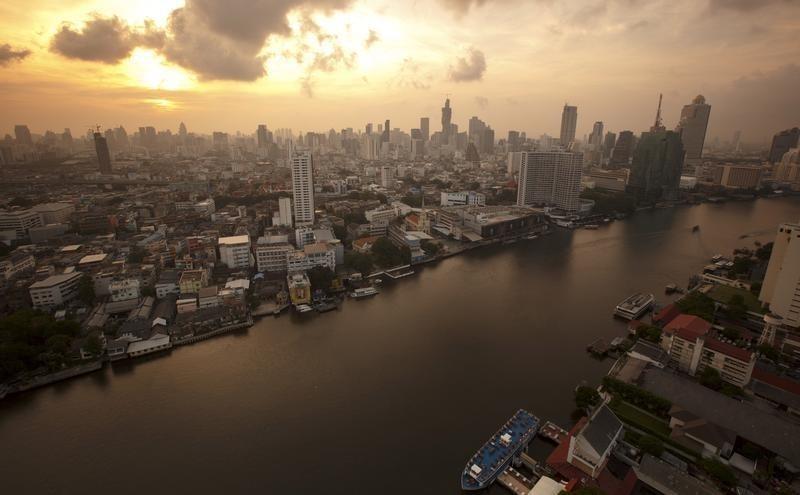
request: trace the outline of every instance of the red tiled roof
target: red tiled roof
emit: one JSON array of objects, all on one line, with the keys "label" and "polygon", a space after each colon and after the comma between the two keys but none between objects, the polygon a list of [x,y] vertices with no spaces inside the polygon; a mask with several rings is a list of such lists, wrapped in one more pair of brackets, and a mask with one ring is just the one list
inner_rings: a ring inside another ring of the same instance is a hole
[{"label": "red tiled roof", "polygon": [[750,362],[753,354],[751,351],[720,341],[712,337],[710,337],[705,340],[704,346],[712,350],[745,362]]},{"label": "red tiled roof", "polygon": [[668,334],[675,334],[686,340],[692,341],[696,341],[698,337],[706,335],[711,330],[711,324],[703,319],[693,315],[679,314],[670,321],[664,328],[664,332]]},{"label": "red tiled roof", "polygon": [[755,367],[752,374],[752,378],[757,380],[796,395],[800,395],[800,383],[789,378],[784,377]]},{"label": "red tiled roof", "polygon": [[654,322],[662,324],[666,324],[672,321],[676,317],[680,314],[680,309],[674,304],[669,304],[663,308],[657,313],[653,317]]}]

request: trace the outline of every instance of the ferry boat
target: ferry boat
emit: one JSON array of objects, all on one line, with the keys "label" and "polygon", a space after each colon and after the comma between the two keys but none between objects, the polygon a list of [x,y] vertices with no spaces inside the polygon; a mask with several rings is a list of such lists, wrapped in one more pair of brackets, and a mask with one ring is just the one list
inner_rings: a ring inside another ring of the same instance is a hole
[{"label": "ferry boat", "polygon": [[538,418],[527,411],[520,409],[476,452],[468,462],[461,476],[461,489],[467,491],[475,491],[484,489],[492,483],[512,462],[527,446],[537,433],[540,422]]},{"label": "ferry boat", "polygon": [[596,230],[600,227],[596,224],[588,224],[584,226],[584,229],[589,230]]},{"label": "ferry boat", "polygon": [[299,304],[295,306],[295,309],[300,313],[306,313],[312,311],[313,311],[313,309],[310,305],[306,304]]},{"label": "ferry boat", "polygon": [[630,296],[615,307],[615,315],[628,320],[633,320],[637,319],[651,308],[655,300],[653,294],[636,293]]},{"label": "ferry boat", "polygon": [[538,238],[539,236],[536,234],[530,234],[525,237],[525,239],[530,240],[534,240]]},{"label": "ferry boat", "polygon": [[350,297],[355,299],[364,298],[376,295],[379,293],[378,289],[374,287],[366,287],[364,288],[359,288],[355,289],[350,293]]}]

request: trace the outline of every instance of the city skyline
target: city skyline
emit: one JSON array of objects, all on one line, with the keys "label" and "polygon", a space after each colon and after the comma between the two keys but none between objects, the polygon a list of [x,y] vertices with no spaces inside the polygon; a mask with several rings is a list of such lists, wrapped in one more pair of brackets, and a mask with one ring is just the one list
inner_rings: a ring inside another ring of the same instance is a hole
[{"label": "city skyline", "polygon": [[[798,26],[795,2],[679,2],[666,5],[658,0],[629,6],[623,2],[584,2],[561,6],[540,1],[528,10],[513,2],[426,1],[409,8],[376,2],[243,2],[223,11],[213,2],[177,1],[160,4],[81,1],[59,8],[10,2],[2,8],[0,51],[4,110],[0,125],[4,133],[23,122],[35,130],[121,125],[132,129],[144,124],[172,128],[182,120],[198,132],[253,130],[259,123],[302,130],[354,127],[389,116],[398,128],[412,129],[424,115],[438,121],[441,102],[448,94],[453,103],[453,122],[462,126],[475,114],[491,124],[499,136],[514,128],[532,135],[559,133],[558,113],[565,100],[580,108],[576,137],[590,134],[593,122],[602,120],[610,130],[647,130],[656,94],[664,92],[663,122],[670,130],[678,124],[681,108],[701,93],[714,108],[707,137],[728,139],[739,129],[745,142],[766,142],[778,129],[791,127],[800,103],[794,88],[800,80],[794,34]],[[228,65],[215,64],[215,52],[207,48],[200,58],[189,49],[199,47],[205,34],[232,50]],[[196,23],[202,12],[206,24],[193,25],[193,39],[178,30],[177,20]],[[246,20],[263,12],[269,13],[262,27]]]}]

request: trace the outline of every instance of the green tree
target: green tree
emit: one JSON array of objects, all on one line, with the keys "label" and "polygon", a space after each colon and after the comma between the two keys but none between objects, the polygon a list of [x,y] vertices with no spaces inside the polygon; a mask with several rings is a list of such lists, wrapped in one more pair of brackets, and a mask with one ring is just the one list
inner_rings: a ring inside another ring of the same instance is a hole
[{"label": "green tree", "polygon": [[726,309],[727,313],[731,318],[736,319],[742,319],[746,317],[747,311],[747,306],[742,295],[740,294],[735,294],[730,297]]},{"label": "green tree", "polygon": [[442,245],[439,243],[431,241],[426,239],[421,242],[421,246],[424,251],[430,256],[436,256],[442,252]]},{"label": "green tree", "polygon": [[84,275],[80,280],[78,286],[78,297],[80,301],[87,305],[93,305],[96,295],[95,294],[94,284],[92,279],[89,275]]},{"label": "green tree", "polygon": [[767,344],[762,344],[757,347],[757,351],[764,357],[774,362],[778,362],[780,359],[780,352],[774,347]]},{"label": "green tree", "polygon": [[598,392],[593,388],[585,386],[580,386],[575,389],[574,396],[575,403],[578,408],[585,411],[588,411],[600,402],[601,398]]},{"label": "green tree", "polygon": [[313,290],[321,290],[326,291],[330,288],[336,274],[329,268],[321,266],[316,266],[307,271],[307,274]]},{"label": "green tree", "polygon": [[737,341],[741,336],[741,331],[735,328],[726,328],[722,330],[722,334],[725,338],[733,341]]},{"label": "green tree", "polygon": [[95,332],[88,336],[85,345],[85,350],[93,356],[98,356],[103,352],[102,346],[102,342],[97,332]]},{"label": "green tree", "polygon": [[365,253],[349,252],[345,254],[345,260],[344,258],[345,265],[355,270],[365,276],[369,275],[372,271],[374,265],[371,254]]},{"label": "green tree", "polygon": [[[374,262],[379,266],[383,268],[389,268],[407,263],[405,254],[386,237],[379,237],[372,246],[372,254]],[[410,251],[407,257],[410,262]]]},{"label": "green tree", "polygon": [[724,383],[719,372],[716,369],[706,366],[698,376],[699,382],[703,385],[714,390],[720,390],[723,386]]},{"label": "green tree", "polygon": [[656,457],[660,457],[664,450],[664,446],[662,441],[655,437],[646,435],[639,439],[638,445],[642,451],[650,454]]},{"label": "green tree", "polygon": [[717,459],[701,458],[698,462],[698,466],[714,479],[726,486],[731,487],[736,485],[737,481],[735,473],[727,466],[718,460]]},{"label": "green tree", "polygon": [[641,338],[654,343],[660,343],[662,335],[662,331],[659,327],[651,325],[642,324],[638,327],[636,331],[636,337]]},{"label": "green tree", "polygon": [[713,322],[715,307],[714,301],[707,295],[697,291],[692,291],[675,303],[680,308],[683,313],[694,315],[704,319],[710,322]]}]

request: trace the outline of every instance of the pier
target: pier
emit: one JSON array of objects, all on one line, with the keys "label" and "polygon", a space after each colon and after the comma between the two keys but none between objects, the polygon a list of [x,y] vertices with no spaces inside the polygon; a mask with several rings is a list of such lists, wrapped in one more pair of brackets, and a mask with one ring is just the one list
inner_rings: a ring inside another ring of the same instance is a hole
[{"label": "pier", "polygon": [[509,467],[497,477],[497,481],[503,486],[517,495],[527,495],[533,487],[535,483],[527,478],[521,473],[512,467]]}]

